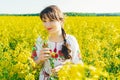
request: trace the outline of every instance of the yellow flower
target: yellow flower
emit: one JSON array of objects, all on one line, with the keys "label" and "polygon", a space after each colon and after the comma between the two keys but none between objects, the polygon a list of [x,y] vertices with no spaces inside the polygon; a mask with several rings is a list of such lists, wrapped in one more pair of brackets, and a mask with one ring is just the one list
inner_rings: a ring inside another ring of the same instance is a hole
[{"label": "yellow flower", "polygon": [[35,80],[35,79],[34,75],[30,74],[28,74],[25,78],[25,80]]}]

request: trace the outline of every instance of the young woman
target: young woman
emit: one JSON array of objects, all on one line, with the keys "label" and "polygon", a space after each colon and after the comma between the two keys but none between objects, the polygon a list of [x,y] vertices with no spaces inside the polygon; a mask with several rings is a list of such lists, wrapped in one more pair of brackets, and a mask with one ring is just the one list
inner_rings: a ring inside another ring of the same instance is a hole
[{"label": "young woman", "polygon": [[[60,9],[55,5],[52,5],[45,8],[45,9],[41,11],[40,16],[41,19],[43,23],[45,28],[48,32],[49,36],[48,37],[48,43],[47,41],[48,47],[41,47],[44,45],[40,43],[40,39],[38,36],[36,43],[35,48],[36,46],[36,57],[34,53],[32,56],[32,57],[36,63],[42,65],[42,68],[40,72],[39,80],[48,80],[50,79],[50,75],[53,73],[57,73],[62,66],[67,61],[69,61],[75,64],[79,63],[82,64],[83,64],[82,60],[81,59],[81,54],[80,52],[78,43],[75,37],[71,35],[65,33],[64,26],[64,16]],[[49,61],[50,56],[49,53],[53,52],[55,53],[54,56],[51,57],[55,59],[54,60],[53,62],[54,64],[54,68],[51,67],[50,60]]]}]

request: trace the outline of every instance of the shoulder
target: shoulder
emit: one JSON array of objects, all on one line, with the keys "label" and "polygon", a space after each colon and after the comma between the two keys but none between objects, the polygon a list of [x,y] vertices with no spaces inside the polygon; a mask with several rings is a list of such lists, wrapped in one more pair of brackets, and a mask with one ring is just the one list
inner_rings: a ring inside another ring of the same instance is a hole
[{"label": "shoulder", "polygon": [[66,38],[68,42],[76,42],[77,41],[75,37],[75,36],[68,34],[67,34]]},{"label": "shoulder", "polygon": [[67,35],[67,43],[70,44],[71,48],[74,50],[79,47],[78,42],[75,36],[71,35]]}]

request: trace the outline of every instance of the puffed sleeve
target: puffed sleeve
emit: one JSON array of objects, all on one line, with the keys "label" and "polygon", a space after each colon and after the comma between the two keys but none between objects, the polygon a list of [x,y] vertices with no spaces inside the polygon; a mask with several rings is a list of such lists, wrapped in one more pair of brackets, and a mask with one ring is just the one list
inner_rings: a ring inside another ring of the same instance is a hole
[{"label": "puffed sleeve", "polygon": [[42,48],[42,41],[40,37],[39,36],[36,40],[36,42],[34,46],[32,48],[32,53],[31,58],[33,58],[35,60],[39,57],[41,48]]},{"label": "puffed sleeve", "polygon": [[69,40],[71,47],[71,51],[72,61],[75,65],[76,64],[78,63],[83,64],[83,62],[81,56],[81,52],[77,41],[75,37],[71,35],[69,36]]}]

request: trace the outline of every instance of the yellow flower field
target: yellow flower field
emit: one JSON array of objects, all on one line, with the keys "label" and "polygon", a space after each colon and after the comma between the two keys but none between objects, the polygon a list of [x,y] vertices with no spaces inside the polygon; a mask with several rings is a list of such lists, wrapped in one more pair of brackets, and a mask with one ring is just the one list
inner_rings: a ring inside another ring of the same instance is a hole
[{"label": "yellow flower field", "polygon": [[[66,17],[65,19],[65,23],[64,27],[67,33],[74,35],[77,39],[79,44],[84,64],[83,66],[78,64],[78,65],[67,64],[59,71],[58,75],[60,80],[111,80],[119,80],[120,78],[120,17],[106,17],[102,16],[104,17]],[[47,37],[47,33],[44,29],[43,25],[39,18],[39,16],[0,16],[0,80],[38,80],[39,70],[39,66],[37,66],[38,68],[36,69],[32,67],[36,67],[36,65],[31,58],[31,55],[32,47],[34,44],[36,39],[39,35],[43,37],[41,38],[45,38]]]}]

